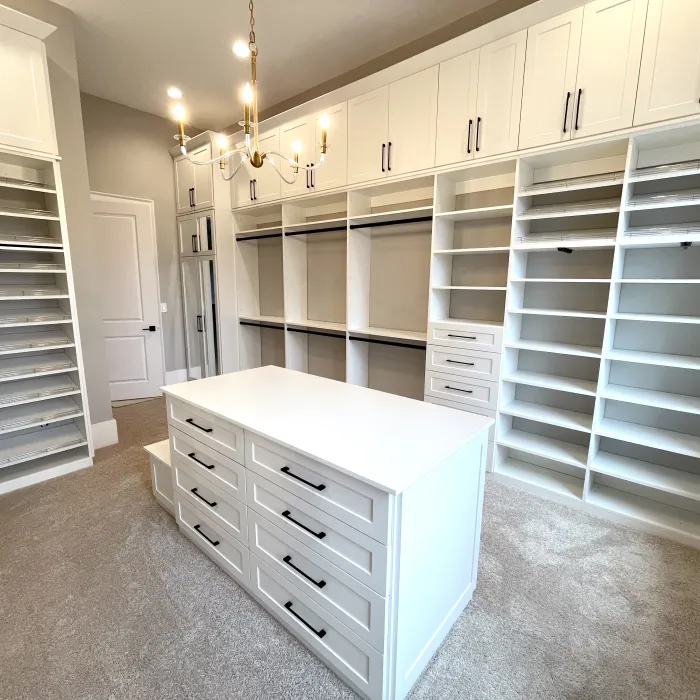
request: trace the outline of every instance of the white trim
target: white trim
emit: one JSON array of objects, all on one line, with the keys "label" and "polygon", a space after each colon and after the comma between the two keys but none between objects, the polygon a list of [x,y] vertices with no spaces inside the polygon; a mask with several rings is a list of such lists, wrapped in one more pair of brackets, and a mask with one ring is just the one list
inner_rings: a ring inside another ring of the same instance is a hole
[{"label": "white trim", "polygon": [[100,423],[92,424],[91,429],[94,449],[97,449],[118,443],[119,439],[118,436],[117,423],[115,419],[111,419]]},{"label": "white trim", "polygon": [[60,476],[92,466],[92,458],[87,456],[65,464],[25,475],[0,484],[0,495],[7,493]]},{"label": "white trim", "polygon": [[56,30],[55,26],[14,9],[6,6],[0,5],[0,24],[15,30],[42,40],[45,39]]},{"label": "white trim", "polygon": [[187,369],[177,369],[179,370],[167,371],[165,373],[165,385],[168,386],[174,384],[182,383],[187,381]]}]

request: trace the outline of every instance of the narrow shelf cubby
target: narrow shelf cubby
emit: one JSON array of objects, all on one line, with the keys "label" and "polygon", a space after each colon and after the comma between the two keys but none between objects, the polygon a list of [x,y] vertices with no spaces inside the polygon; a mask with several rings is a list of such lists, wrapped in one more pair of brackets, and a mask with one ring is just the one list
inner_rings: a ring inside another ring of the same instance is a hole
[{"label": "narrow shelf cubby", "polygon": [[319,331],[312,327],[305,327],[294,324],[288,324],[286,335],[286,366],[290,369],[344,382],[346,378],[346,332]]},{"label": "narrow shelf cubby", "polygon": [[241,369],[251,369],[268,365],[286,366],[285,349],[285,333],[283,324],[276,324],[253,321],[239,320],[239,342],[240,364]]}]

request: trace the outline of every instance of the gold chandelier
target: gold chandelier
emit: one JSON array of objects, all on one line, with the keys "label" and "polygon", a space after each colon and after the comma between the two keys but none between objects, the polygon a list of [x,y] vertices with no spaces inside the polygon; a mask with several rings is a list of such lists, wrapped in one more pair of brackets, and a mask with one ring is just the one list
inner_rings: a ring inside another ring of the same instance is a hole
[{"label": "gold chandelier", "polygon": [[[236,42],[233,49],[236,56],[250,59],[251,79],[245,86],[242,92],[244,119],[239,125],[243,126],[245,140],[242,145],[229,149],[229,137],[219,133],[217,141],[220,151],[218,156],[206,161],[194,160],[187,151],[184,129],[185,111],[181,101],[175,104],[173,111],[178,127],[177,137],[181,153],[191,162],[196,165],[210,165],[218,160],[224,180],[231,180],[246,160],[255,168],[262,168],[266,163],[272,166],[284,182],[291,184],[295,183],[300,168],[309,171],[315,170],[324,164],[327,151],[327,135],[330,122],[325,112],[320,119],[321,133],[320,155],[318,164],[303,166],[298,163],[302,144],[296,140],[292,145],[293,154],[291,158],[274,151],[262,152],[259,147],[257,68],[258,49],[256,43],[254,9],[253,0],[249,0],[250,22],[249,40],[247,45],[243,42]],[[292,167],[293,176],[290,180],[281,172],[275,160],[275,155],[288,163]],[[240,161],[230,168],[228,177],[224,174],[227,162],[236,156],[241,156]],[[182,93],[176,88],[169,88],[168,95],[178,100],[182,98]]]}]

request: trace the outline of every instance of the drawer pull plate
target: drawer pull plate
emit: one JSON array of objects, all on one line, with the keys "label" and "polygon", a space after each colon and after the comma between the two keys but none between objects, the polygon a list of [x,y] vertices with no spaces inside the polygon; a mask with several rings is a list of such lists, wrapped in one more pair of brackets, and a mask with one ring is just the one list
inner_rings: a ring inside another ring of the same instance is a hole
[{"label": "drawer pull plate", "polygon": [[215,541],[211,539],[205,534],[200,530],[200,524],[196,524],[198,525],[194,525],[194,530],[199,534],[206,540],[215,547],[219,545],[221,543],[217,540]]},{"label": "drawer pull plate", "polygon": [[471,362],[465,362],[457,361],[449,359],[444,360],[448,363],[463,365],[468,366],[474,366],[475,363]]},{"label": "drawer pull plate", "polygon": [[211,502],[206,499],[200,494],[199,495],[197,487],[192,487],[194,488],[190,489],[191,493],[193,494],[201,500],[207,505],[212,508],[216,507],[217,503],[218,502],[214,501]]},{"label": "drawer pull plate", "polygon": [[467,336],[452,334],[447,334],[447,337],[454,338],[470,340],[477,340],[477,336]]},{"label": "drawer pull plate", "polygon": [[206,433],[209,433],[213,432],[213,428],[206,428],[199,425],[191,418],[187,418],[185,422],[193,426]]},{"label": "drawer pull plate", "polygon": [[289,466],[286,465],[279,470],[287,475],[319,491],[323,490],[327,487],[323,484],[317,485],[310,482],[296,475],[291,472]]},{"label": "drawer pull plate", "polygon": [[326,633],[325,629],[317,630],[313,627],[297,613],[292,609],[293,602],[288,600],[284,607],[296,618],[306,627],[320,638],[324,637]]},{"label": "drawer pull plate", "polygon": [[317,533],[296,520],[292,518],[289,510],[285,510],[281,515],[305,531],[309,533],[319,539],[323,539],[326,535],[325,531]]},{"label": "drawer pull plate", "polygon": [[195,456],[196,452],[188,453],[188,457],[202,466],[212,471],[215,467],[215,465],[208,465],[200,460]]},{"label": "drawer pull plate", "polygon": [[445,389],[447,389],[469,394],[473,393],[473,391],[471,390],[467,390],[461,389],[447,385],[445,385]]},{"label": "drawer pull plate", "polygon": [[283,560],[287,565],[309,581],[319,588],[325,587],[326,583],[324,580],[317,581],[315,580],[291,562],[292,558],[290,555],[286,555]]}]

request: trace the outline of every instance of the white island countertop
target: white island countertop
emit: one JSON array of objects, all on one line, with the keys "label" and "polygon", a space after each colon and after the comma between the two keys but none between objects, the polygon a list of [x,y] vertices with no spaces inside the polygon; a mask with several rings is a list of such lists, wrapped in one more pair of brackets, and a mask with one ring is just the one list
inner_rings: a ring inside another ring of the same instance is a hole
[{"label": "white island countertop", "polygon": [[490,418],[273,366],[259,368],[163,387],[165,395],[204,409],[219,417],[291,448],[387,492],[400,493],[480,433],[486,433],[494,421]]}]

